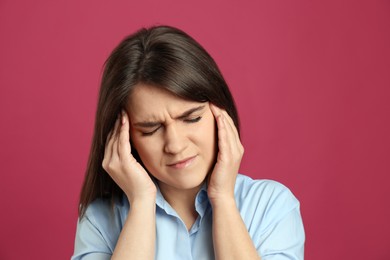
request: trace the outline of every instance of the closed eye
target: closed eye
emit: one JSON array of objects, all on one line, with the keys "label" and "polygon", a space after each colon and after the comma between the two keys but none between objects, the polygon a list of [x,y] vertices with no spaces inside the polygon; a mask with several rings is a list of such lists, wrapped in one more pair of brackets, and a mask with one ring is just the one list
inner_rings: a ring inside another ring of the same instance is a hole
[{"label": "closed eye", "polygon": [[157,129],[158,131],[161,127],[160,125],[159,127],[153,130],[154,131],[146,132],[142,132],[142,136],[150,136],[154,134],[156,131],[157,133]]},{"label": "closed eye", "polygon": [[[200,116],[193,118],[188,118],[182,120],[186,123],[195,123],[200,121],[202,117]],[[160,126],[149,132],[142,132],[142,136],[150,136],[157,132],[162,126],[160,124]]]},{"label": "closed eye", "polygon": [[184,122],[189,123],[195,123],[200,121],[202,117],[200,115],[199,117],[193,118],[188,118],[183,120]]}]

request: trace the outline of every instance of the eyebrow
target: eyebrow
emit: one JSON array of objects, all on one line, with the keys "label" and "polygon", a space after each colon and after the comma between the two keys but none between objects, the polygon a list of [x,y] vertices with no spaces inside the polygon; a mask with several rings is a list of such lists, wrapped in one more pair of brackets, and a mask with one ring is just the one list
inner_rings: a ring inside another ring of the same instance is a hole
[{"label": "eyebrow", "polygon": [[[145,128],[153,128],[158,126],[161,125],[161,122],[151,121],[145,121],[143,122],[138,122],[133,124],[136,126],[137,126]],[[189,116],[193,113],[198,111],[204,109],[205,105],[200,105],[202,106],[195,107],[188,110],[183,113],[174,119],[184,119]]]}]

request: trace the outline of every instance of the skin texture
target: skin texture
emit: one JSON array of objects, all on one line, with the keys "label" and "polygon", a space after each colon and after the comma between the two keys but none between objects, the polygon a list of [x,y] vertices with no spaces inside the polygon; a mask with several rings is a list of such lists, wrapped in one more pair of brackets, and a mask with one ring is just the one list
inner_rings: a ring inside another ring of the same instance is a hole
[{"label": "skin texture", "polygon": [[[146,168],[157,180],[163,195],[178,192],[183,193],[193,190],[198,191],[206,176],[212,169],[216,154],[215,121],[208,102],[202,103],[184,100],[156,87],[142,85],[135,88],[129,99],[127,109],[131,124],[131,136],[132,142]],[[193,113],[184,113],[189,111]]]},{"label": "skin texture", "polygon": [[243,222],[235,204],[234,193],[235,181],[244,150],[232,119],[226,112],[207,102],[203,103],[184,100],[168,92],[149,85],[138,85],[130,97],[126,110],[119,116],[114,128],[107,138],[103,167],[126,194],[132,206],[114,252],[112,259],[154,259],[155,235],[155,208],[156,188],[147,172],[134,158],[131,153],[130,138],[148,172],[157,179],[159,187],[164,197],[181,217],[189,229],[195,221],[197,216],[194,206],[195,197],[204,181],[208,181],[208,194],[213,210],[213,239],[216,259],[260,259]]}]

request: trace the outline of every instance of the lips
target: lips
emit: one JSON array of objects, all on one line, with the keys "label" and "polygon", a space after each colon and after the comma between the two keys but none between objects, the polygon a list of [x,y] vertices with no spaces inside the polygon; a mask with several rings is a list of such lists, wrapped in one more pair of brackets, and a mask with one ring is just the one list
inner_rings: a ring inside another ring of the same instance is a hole
[{"label": "lips", "polygon": [[196,156],[193,156],[170,164],[168,164],[168,166],[176,169],[180,169],[188,167],[194,160],[195,160]]}]

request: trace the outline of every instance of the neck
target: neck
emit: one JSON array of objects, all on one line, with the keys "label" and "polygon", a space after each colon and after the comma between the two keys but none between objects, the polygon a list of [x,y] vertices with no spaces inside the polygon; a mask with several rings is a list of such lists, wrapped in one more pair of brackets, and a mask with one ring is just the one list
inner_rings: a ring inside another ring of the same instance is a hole
[{"label": "neck", "polygon": [[195,209],[195,198],[200,189],[202,185],[198,186],[194,188],[184,190],[180,189],[173,188],[163,184],[164,183],[159,183],[159,187],[161,192],[165,199],[170,205],[178,214],[185,224],[188,230],[193,224],[196,220],[198,214]]}]

